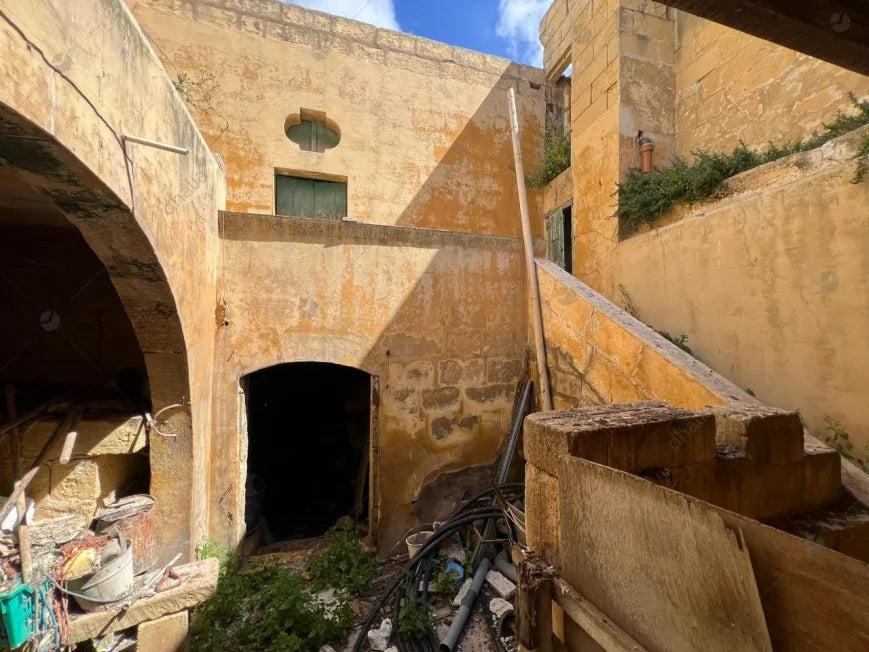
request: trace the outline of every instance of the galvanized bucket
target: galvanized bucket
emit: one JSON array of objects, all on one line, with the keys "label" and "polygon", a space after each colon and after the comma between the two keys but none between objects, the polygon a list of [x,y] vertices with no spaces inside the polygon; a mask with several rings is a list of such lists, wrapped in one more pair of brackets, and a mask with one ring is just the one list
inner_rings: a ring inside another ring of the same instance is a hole
[{"label": "galvanized bucket", "polygon": [[94,611],[108,604],[121,600],[129,594],[133,585],[133,551],[132,542],[127,538],[123,547],[118,540],[111,541],[101,552],[100,560],[101,568],[95,572],[76,579],[70,580],[67,584],[67,591],[75,597],[78,604],[84,611]]}]

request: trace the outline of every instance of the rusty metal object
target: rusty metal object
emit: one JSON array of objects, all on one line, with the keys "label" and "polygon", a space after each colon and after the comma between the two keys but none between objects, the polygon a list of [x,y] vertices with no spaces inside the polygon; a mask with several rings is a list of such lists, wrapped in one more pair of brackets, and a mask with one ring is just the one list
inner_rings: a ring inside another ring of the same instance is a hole
[{"label": "rusty metal object", "polygon": [[156,500],[150,495],[140,494],[121,498],[103,509],[97,518],[97,531],[103,531],[114,527],[121,536],[132,540],[133,552],[133,573],[138,574],[153,568],[157,561],[156,534]]}]

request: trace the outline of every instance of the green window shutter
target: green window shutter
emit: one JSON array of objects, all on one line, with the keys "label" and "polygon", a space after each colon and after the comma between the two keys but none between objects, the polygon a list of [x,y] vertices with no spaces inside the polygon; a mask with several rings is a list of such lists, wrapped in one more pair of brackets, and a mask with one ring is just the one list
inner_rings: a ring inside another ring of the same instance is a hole
[{"label": "green window shutter", "polygon": [[332,220],[339,220],[347,215],[347,184],[343,182],[336,182],[283,175],[275,175],[275,214],[293,217],[301,217]]},{"label": "green window shutter", "polygon": [[342,219],[347,213],[347,183],[326,181],[315,181],[314,192],[315,209],[314,216],[319,219]]},{"label": "green window shutter", "polygon": [[315,217],[315,191],[314,180],[282,175],[276,175],[275,183],[276,193],[275,209],[277,214],[296,217]]}]

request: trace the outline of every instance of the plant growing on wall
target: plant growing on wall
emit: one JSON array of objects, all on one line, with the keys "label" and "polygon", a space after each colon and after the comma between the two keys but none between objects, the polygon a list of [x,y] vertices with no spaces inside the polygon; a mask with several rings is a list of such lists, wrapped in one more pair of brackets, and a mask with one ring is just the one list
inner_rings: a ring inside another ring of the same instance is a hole
[{"label": "plant growing on wall", "polygon": [[865,472],[869,474],[869,455],[860,456],[856,450],[848,432],[843,427],[841,423],[835,418],[829,415],[825,417],[826,429],[829,434],[825,439],[826,443],[839,452],[841,456],[857,465]]},{"label": "plant growing on wall", "polygon": [[[869,123],[869,100],[859,100],[851,93],[851,104],[856,111],[845,113],[840,111],[832,122],[824,125],[822,131],[805,140],[792,141],[780,147],[772,144],[763,152],[752,150],[741,143],[729,154],[714,154],[701,150],[693,152],[693,161],[677,158],[669,165],[644,173],[638,169],[631,169],[622,183],[618,184],[616,193],[618,200],[617,215],[622,218],[628,231],[634,231],[646,224],[653,224],[659,216],[678,204],[690,204],[715,197],[722,189],[724,182],[737,174],[796,153],[811,150]],[[869,138],[858,153],[858,162],[853,181],[857,183],[866,177],[869,152]]]},{"label": "plant growing on wall", "polygon": [[526,181],[531,188],[542,188],[570,166],[571,157],[570,142],[570,137],[552,129],[547,129],[545,133],[539,163],[526,177]]},{"label": "plant growing on wall", "polygon": [[214,74],[205,67],[200,67],[191,74],[189,71],[181,71],[173,82],[175,89],[187,104],[201,110],[206,111],[212,109],[215,96],[220,87],[220,82]]}]

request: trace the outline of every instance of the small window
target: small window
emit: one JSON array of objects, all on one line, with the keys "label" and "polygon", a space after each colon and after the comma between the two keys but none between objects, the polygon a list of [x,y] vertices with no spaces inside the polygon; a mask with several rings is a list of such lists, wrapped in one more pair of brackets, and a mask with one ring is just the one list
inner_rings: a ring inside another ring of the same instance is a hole
[{"label": "small window", "polygon": [[276,174],[275,179],[275,210],[278,215],[328,220],[340,220],[347,215],[347,182],[342,182]]},{"label": "small window", "polygon": [[285,121],[285,133],[289,140],[297,144],[301,150],[322,153],[327,149],[335,148],[340,142],[340,130],[335,122],[327,118],[325,113],[305,109],[301,109],[299,113],[289,115]]},{"label": "small window", "polygon": [[572,232],[572,207],[569,205],[554,211],[546,216],[546,233],[548,245],[548,258],[569,273],[572,273],[572,247],[573,243]]}]

